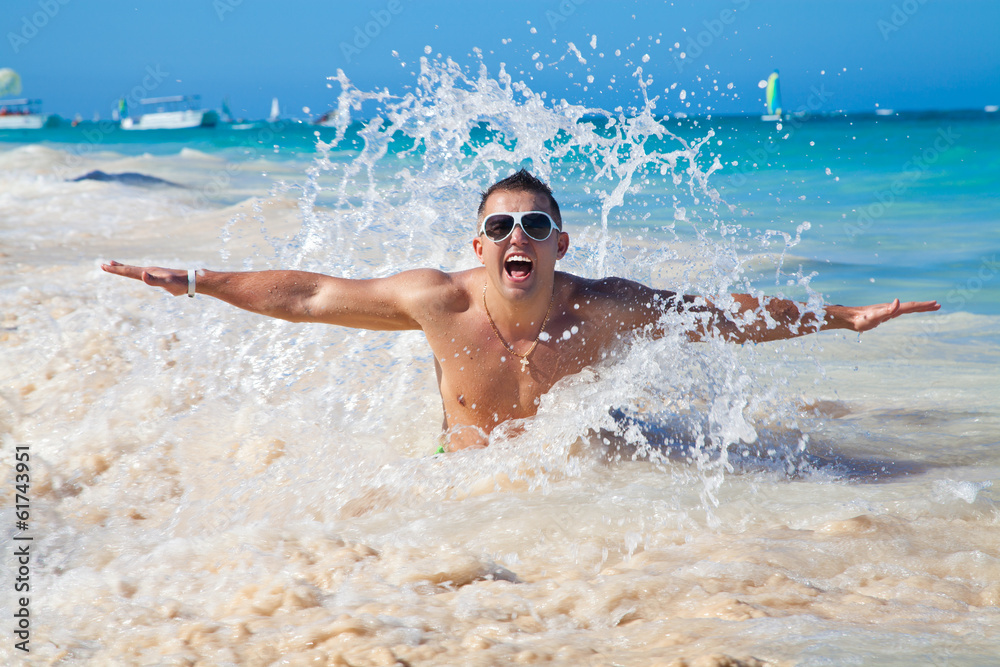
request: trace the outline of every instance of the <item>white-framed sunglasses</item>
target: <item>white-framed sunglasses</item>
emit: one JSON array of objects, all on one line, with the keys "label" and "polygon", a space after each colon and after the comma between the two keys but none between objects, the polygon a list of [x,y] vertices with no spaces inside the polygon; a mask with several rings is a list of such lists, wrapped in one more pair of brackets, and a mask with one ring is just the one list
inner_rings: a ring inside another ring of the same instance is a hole
[{"label": "white-framed sunglasses", "polygon": [[523,212],[500,212],[492,213],[483,220],[479,234],[485,234],[491,241],[500,242],[511,236],[515,225],[520,226],[525,235],[536,241],[543,241],[550,237],[553,230],[559,230],[558,226],[548,213],[540,211],[527,211]]}]

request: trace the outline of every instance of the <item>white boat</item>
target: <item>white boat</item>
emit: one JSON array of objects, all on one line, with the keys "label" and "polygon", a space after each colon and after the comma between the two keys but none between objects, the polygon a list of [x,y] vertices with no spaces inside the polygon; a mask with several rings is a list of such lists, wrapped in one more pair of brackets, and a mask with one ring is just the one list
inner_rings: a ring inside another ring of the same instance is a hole
[{"label": "white boat", "polygon": [[276,97],[272,99],[270,114],[267,121],[272,123],[277,122],[280,118],[280,109],[278,100]]},{"label": "white boat", "polygon": [[54,115],[41,113],[40,109],[41,101],[25,99],[9,99],[0,101],[0,129],[38,129],[58,123],[58,117]]},{"label": "white boat", "polygon": [[778,70],[774,70],[769,76],[763,86],[766,90],[765,94],[766,114],[760,118],[764,121],[781,121],[782,117],[782,106],[779,82],[779,77]]},{"label": "white boat", "polygon": [[895,115],[895,111],[893,109],[887,108],[876,107],[875,111],[876,115],[883,116],[888,116]]},{"label": "white boat", "polygon": [[986,105],[984,108],[986,113],[994,113],[1000,110],[1000,106],[996,105]]},{"label": "white boat", "polygon": [[137,118],[131,117],[123,107],[121,122],[122,129],[135,130],[196,128],[201,127],[214,127],[219,119],[216,111],[196,108],[200,97],[195,96],[175,96],[143,99],[139,102],[152,110],[145,111]]}]

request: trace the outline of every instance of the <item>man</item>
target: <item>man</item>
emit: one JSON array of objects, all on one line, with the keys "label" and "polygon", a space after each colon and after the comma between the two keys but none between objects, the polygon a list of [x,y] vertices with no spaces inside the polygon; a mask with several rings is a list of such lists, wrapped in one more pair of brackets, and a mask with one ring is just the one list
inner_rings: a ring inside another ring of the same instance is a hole
[{"label": "man", "polygon": [[455,273],[420,268],[380,279],[352,280],[299,271],[195,272],[111,263],[101,266],[107,272],[141,280],[175,295],[199,293],[209,295],[246,310],[295,322],[319,322],[349,327],[382,330],[422,329],[433,351],[444,410],[448,450],[485,445],[493,428],[504,421],[535,415],[540,399],[557,381],[603,359],[636,332],[663,336],[662,314],[667,310],[691,314],[692,324],[687,334],[693,341],[716,335],[733,342],[757,342],[789,338],[825,329],[869,330],[902,314],[938,310],[937,302],[892,303],[860,307],[826,306],[821,320],[792,301],[735,295],[727,311],[699,297],[681,296],[619,278],[593,280],[555,271],[556,261],[564,256],[570,243],[550,188],[523,169],[491,186],[482,196],[473,248],[483,267]]}]

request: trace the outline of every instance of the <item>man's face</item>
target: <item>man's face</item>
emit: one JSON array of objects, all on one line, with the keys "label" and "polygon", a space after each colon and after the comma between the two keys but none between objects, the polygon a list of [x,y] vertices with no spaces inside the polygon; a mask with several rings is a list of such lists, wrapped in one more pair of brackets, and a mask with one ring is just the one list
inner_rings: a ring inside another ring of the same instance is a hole
[{"label": "man's face", "polygon": [[[545,241],[536,241],[527,236],[516,224],[510,236],[498,243],[481,234],[472,241],[477,256],[486,268],[488,282],[508,299],[515,301],[530,298],[542,290],[547,292],[551,289],[556,261],[563,257],[568,248],[569,236],[555,229]],[[544,211],[555,218],[546,196],[526,191],[496,191],[488,198],[480,222],[492,213],[503,212]]]}]

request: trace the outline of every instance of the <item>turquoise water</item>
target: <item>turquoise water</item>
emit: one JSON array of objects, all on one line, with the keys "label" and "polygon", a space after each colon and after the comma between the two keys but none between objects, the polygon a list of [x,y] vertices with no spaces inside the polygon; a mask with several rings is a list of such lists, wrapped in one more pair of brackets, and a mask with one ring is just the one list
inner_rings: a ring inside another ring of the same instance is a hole
[{"label": "turquoise water", "polygon": [[876,116],[821,118],[801,122],[800,126],[766,136],[737,125],[732,128],[733,155],[748,163],[766,152],[766,166],[746,175],[747,182],[732,176],[724,185],[724,192],[765,220],[785,222],[784,230],[791,231],[793,221],[809,220],[814,228],[804,236],[798,254],[813,260],[808,269],[820,272],[815,284],[822,292],[850,302],[867,301],[892,293],[908,300],[930,293],[947,309],[996,314],[999,309],[996,258],[1000,245],[1000,199],[996,185],[1000,180],[1000,118],[986,113],[924,113],[885,118]]}]

